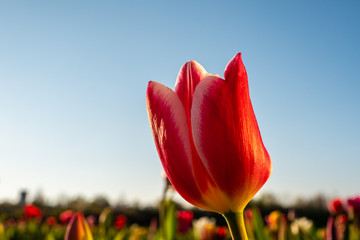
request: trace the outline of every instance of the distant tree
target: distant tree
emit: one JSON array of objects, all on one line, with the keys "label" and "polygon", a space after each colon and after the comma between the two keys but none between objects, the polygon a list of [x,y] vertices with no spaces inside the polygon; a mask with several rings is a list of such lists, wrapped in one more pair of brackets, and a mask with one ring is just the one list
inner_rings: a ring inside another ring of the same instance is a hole
[{"label": "distant tree", "polygon": [[39,190],[35,195],[33,202],[34,205],[38,207],[44,207],[46,204],[46,202],[43,194],[41,190]]},{"label": "distant tree", "polygon": [[322,194],[317,194],[317,195],[311,198],[308,202],[308,206],[309,208],[313,208],[319,210],[327,211],[327,201],[326,197]]},{"label": "distant tree", "polygon": [[83,197],[79,196],[73,199],[68,202],[67,207],[68,208],[72,210],[82,212],[88,207],[88,203]]},{"label": "distant tree", "polygon": [[280,205],[274,194],[270,193],[265,193],[261,195],[258,200],[254,201],[255,205],[257,205],[259,207],[269,208],[273,208],[280,207]]},{"label": "distant tree", "polygon": [[88,210],[94,213],[99,213],[106,207],[110,206],[109,202],[105,196],[98,196],[89,204],[88,209]]}]

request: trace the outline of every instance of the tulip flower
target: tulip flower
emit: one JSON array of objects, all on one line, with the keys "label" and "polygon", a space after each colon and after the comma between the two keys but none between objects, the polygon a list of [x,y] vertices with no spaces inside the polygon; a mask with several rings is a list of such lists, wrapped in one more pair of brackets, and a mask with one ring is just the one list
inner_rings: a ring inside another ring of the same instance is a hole
[{"label": "tulip flower", "polygon": [[55,217],[51,216],[46,219],[46,223],[50,226],[54,226],[55,225],[57,221]]},{"label": "tulip flower", "polygon": [[360,196],[357,196],[353,198],[349,198],[347,201],[347,210],[348,214],[352,216],[352,217],[356,216],[360,216]]},{"label": "tulip flower", "polygon": [[[159,83],[151,81],[148,85],[146,97],[148,114],[157,150],[164,169],[172,185],[182,197],[190,203],[200,208],[223,214],[230,224],[235,219],[243,224],[243,210],[247,204],[269,178],[272,168],[271,159],[263,144],[249,95],[247,75],[239,52],[229,63],[226,68],[223,79],[216,75],[211,75],[198,63],[194,61],[187,62],[180,70],[175,86],[174,91]],[[246,238],[246,232],[241,231],[242,238]]]},{"label": "tulip flower", "polygon": [[216,233],[216,221],[214,218],[202,217],[198,219],[193,221],[193,227],[194,235],[196,239],[207,240],[209,240],[213,238]]},{"label": "tulip flower", "polygon": [[265,217],[265,220],[270,230],[274,232],[278,230],[279,226],[279,223],[282,216],[282,213],[276,210],[277,211],[272,211],[269,215]]},{"label": "tulip flower", "polygon": [[115,222],[114,225],[116,229],[121,229],[125,227],[127,221],[127,217],[124,215],[120,215],[115,218]]},{"label": "tulip flower", "polygon": [[93,238],[89,227],[85,219],[84,218],[83,214],[79,213],[75,213],[69,223],[67,227],[67,228],[65,236],[65,240],[93,240]]},{"label": "tulip flower", "polygon": [[343,203],[341,198],[336,198],[329,201],[328,206],[329,212],[334,215],[341,213],[345,210],[344,209]]},{"label": "tulip flower", "polygon": [[226,239],[227,231],[226,227],[220,226],[222,227],[218,227],[216,233],[216,240],[224,240]]},{"label": "tulip flower", "polygon": [[35,206],[31,204],[29,204],[24,207],[24,215],[26,219],[35,218],[41,218],[41,216],[42,214],[40,209]]},{"label": "tulip flower", "polygon": [[191,227],[194,215],[193,216],[193,212],[189,211],[177,211],[176,214],[178,225],[178,232],[181,233],[186,233]]},{"label": "tulip flower", "polygon": [[60,221],[64,224],[68,224],[72,218],[74,213],[73,212],[72,210],[67,210],[63,211],[62,213],[60,213],[59,217]]}]

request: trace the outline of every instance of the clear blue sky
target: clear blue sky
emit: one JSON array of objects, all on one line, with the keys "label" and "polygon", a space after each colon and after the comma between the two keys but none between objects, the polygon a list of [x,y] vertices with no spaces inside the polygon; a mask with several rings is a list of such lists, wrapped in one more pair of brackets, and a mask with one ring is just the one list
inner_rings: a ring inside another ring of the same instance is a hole
[{"label": "clear blue sky", "polygon": [[102,194],[114,200],[124,197],[127,201],[154,202],[159,198],[162,189],[161,168],[149,126],[145,103],[145,94],[148,81],[155,80],[173,88],[180,67],[187,61],[193,59],[202,64],[208,72],[222,75],[227,62],[238,52],[242,52],[249,78],[250,92],[263,139],[273,161],[273,173],[261,192],[272,192],[281,197],[308,196],[321,192],[329,196],[350,196],[360,193],[360,139],[360,77],[360,5],[358,1],[322,1],[309,2],[283,1],[256,3],[242,3],[238,1],[50,1],[6,1],[0,4],[0,200],[17,198],[20,189],[26,189],[33,195],[40,190],[51,200],[63,194],[70,196],[82,195],[89,198]]}]

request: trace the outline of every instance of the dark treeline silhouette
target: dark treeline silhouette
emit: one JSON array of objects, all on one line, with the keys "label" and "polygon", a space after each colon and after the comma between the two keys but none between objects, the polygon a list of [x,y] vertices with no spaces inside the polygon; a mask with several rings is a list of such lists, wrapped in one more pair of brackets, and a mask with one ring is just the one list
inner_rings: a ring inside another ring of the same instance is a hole
[{"label": "dark treeline silhouette", "polygon": [[[22,192],[20,201],[16,203],[4,202],[0,203],[0,220],[4,220],[4,218],[21,218],[23,214],[23,208],[25,204],[33,204],[40,208],[44,217],[51,216],[59,216],[60,213],[66,210],[71,210],[75,212],[82,212],[86,215],[93,215],[97,218],[105,208],[110,207],[114,215],[126,215],[129,224],[135,223],[144,226],[148,226],[153,219],[158,219],[159,215],[158,204],[146,206],[140,206],[136,203],[130,204],[126,204],[121,202],[111,205],[105,196],[98,196],[91,200],[87,200],[82,197],[76,197],[54,205],[47,204],[42,195],[40,194],[34,198],[34,200],[29,202],[24,199],[27,195]],[[267,193],[260,196],[257,200],[253,200],[248,204],[247,208],[255,207],[259,208],[263,217],[276,210],[286,214],[290,212],[291,214],[295,213],[296,217],[306,217],[314,221],[315,227],[325,227],[327,219],[329,215],[327,208],[327,199],[322,195],[318,195],[308,199],[298,198],[293,204],[285,206],[279,202],[273,194]],[[193,211],[195,219],[204,216],[215,218],[218,225],[226,225],[224,218],[219,214],[206,211],[196,208],[185,208],[180,204],[176,203],[176,210],[189,210]]]}]

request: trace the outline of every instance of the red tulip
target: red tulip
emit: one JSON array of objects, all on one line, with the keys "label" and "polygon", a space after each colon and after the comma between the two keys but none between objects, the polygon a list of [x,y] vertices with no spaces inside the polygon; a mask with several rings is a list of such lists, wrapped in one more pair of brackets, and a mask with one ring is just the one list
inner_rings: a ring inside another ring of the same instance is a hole
[{"label": "red tulip", "polygon": [[46,219],[46,223],[50,226],[54,226],[55,225],[57,221],[55,217],[51,216]]},{"label": "red tulip", "polygon": [[348,213],[354,216],[360,216],[360,196],[356,196],[356,197],[348,199],[347,202],[347,209]]},{"label": "red tulip", "polygon": [[73,216],[67,227],[65,236],[65,240],[93,240],[93,238],[89,227],[85,219],[84,218],[83,214],[79,213],[77,213],[73,215]]},{"label": "red tulip", "polygon": [[40,209],[31,204],[29,204],[24,207],[24,214],[26,219],[33,218],[41,218],[41,214],[42,214]]},{"label": "red tulip", "polygon": [[114,224],[115,228],[120,229],[124,228],[125,225],[127,221],[127,217],[124,215],[120,215],[116,217],[115,222]]},{"label": "red tulip", "polygon": [[178,223],[178,232],[181,233],[185,233],[191,228],[193,219],[193,212],[191,211],[177,211],[176,214],[177,219]]},{"label": "red tulip", "polygon": [[218,227],[216,234],[216,240],[225,240],[226,238],[227,231],[226,227],[220,226],[222,227]]},{"label": "red tulip", "polygon": [[157,82],[149,82],[147,90],[147,107],[149,119],[158,153],[165,171],[171,183],[181,196],[195,206],[220,213],[235,212],[242,212],[246,205],[268,179],[271,172],[272,166],[269,155],[263,144],[249,95],[247,75],[239,52],[229,63],[224,74],[225,80],[216,75],[211,75],[198,63],[194,61],[188,62],[181,68],[173,91],[169,88]]},{"label": "red tulip", "polygon": [[73,211],[69,210],[66,210],[62,212],[59,216],[60,221],[64,224],[68,224],[71,219],[72,219],[73,215]]},{"label": "red tulip", "polygon": [[330,201],[329,200],[328,206],[329,212],[332,214],[338,214],[344,211],[344,208],[343,203],[341,198],[336,198],[334,199]]}]

